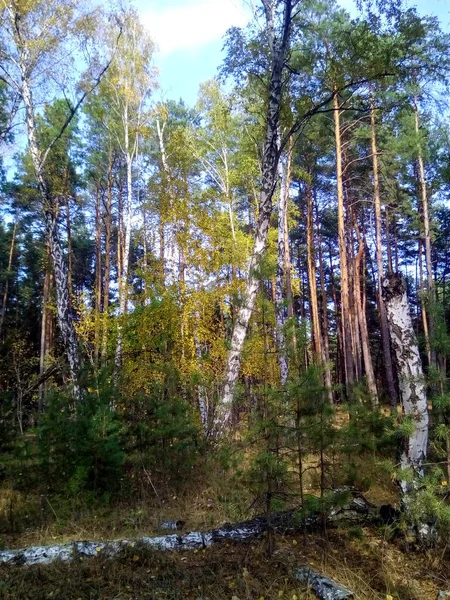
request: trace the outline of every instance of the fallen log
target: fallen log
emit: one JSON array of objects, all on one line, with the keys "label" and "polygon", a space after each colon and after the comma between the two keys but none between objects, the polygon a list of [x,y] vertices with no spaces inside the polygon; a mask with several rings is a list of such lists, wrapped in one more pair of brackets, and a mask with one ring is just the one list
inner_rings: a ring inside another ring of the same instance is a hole
[{"label": "fallen log", "polygon": [[295,576],[302,583],[309,586],[316,596],[322,600],[348,600],[354,598],[354,593],[344,586],[327,577],[315,571],[309,567],[303,567],[296,569]]},{"label": "fallen log", "polygon": [[[191,532],[181,535],[175,534],[153,537],[143,537],[131,540],[116,540],[103,542],[89,541],[80,541],[49,546],[38,546],[0,551],[0,563],[21,564],[50,564],[56,560],[67,561],[85,557],[90,557],[100,554],[110,556],[116,555],[124,548],[140,545],[161,550],[185,550],[205,548],[215,543],[226,541],[243,542],[250,541],[262,535],[269,530],[284,534],[318,529],[324,526],[331,527],[347,520],[355,524],[378,518],[378,510],[358,493],[343,506],[331,506],[327,514],[318,513],[307,517],[300,517],[298,509],[258,516],[252,519],[233,524],[227,524],[207,532]],[[336,497],[343,494],[343,490],[336,490]]]}]

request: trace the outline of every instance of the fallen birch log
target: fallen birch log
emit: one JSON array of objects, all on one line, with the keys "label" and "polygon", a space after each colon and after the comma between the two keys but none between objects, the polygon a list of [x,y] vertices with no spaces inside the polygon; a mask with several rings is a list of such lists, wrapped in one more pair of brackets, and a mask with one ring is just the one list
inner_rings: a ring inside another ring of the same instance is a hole
[{"label": "fallen birch log", "polygon": [[189,550],[209,547],[214,543],[226,541],[244,542],[253,540],[269,530],[281,533],[292,533],[307,530],[311,531],[326,526],[334,526],[345,520],[358,523],[378,518],[378,512],[362,495],[356,495],[344,507],[332,507],[326,515],[317,514],[301,519],[297,510],[288,511],[259,516],[252,519],[233,524],[228,524],[208,532],[193,532],[154,537],[143,537],[132,540],[119,540],[102,542],[90,541],[82,541],[46,546],[35,546],[19,549],[0,550],[0,563],[32,565],[33,564],[50,564],[56,560],[69,561],[78,558],[97,556],[100,552],[105,556],[115,556],[124,548],[140,545],[160,550]]},{"label": "fallen birch log", "polygon": [[322,600],[349,600],[354,598],[354,593],[344,586],[325,576],[315,571],[309,567],[303,567],[296,569],[295,573],[297,580],[304,584],[309,586],[316,596]]}]

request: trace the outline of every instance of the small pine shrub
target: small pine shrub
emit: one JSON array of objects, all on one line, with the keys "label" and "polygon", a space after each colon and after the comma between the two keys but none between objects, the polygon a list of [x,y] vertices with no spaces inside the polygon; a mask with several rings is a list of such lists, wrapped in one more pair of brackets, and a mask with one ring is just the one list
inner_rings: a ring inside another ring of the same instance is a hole
[{"label": "small pine shrub", "polygon": [[176,370],[168,364],[163,381],[152,383],[149,392],[140,394],[124,403],[121,415],[126,429],[124,441],[128,460],[137,461],[142,466],[173,484],[181,483],[191,471],[200,454],[201,448],[201,439],[198,420],[188,400],[188,391],[182,396],[180,392],[181,387]]},{"label": "small pine shrub", "polygon": [[38,460],[47,488],[51,491],[63,491],[70,495],[75,496],[82,491],[109,492],[117,490],[121,476],[124,457],[122,446],[123,427],[118,416],[106,400],[107,394],[99,394],[90,391],[74,413],[72,407],[72,399],[59,390],[48,397],[46,410],[37,429],[38,447]]}]

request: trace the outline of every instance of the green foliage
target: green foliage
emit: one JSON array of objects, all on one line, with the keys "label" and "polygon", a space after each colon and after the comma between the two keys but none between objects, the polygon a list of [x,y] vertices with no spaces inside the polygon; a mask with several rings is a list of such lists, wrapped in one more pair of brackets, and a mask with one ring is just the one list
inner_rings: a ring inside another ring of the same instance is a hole
[{"label": "green foliage", "polygon": [[139,393],[133,398],[120,403],[120,411],[126,430],[124,440],[129,460],[138,462],[138,466],[144,467],[174,485],[180,485],[191,471],[199,456],[200,446],[200,438],[197,419],[192,407],[180,394],[180,384],[177,371],[170,364],[165,367],[163,380],[152,385],[147,393]]},{"label": "green foliage", "polygon": [[101,395],[95,391],[90,393],[74,414],[71,397],[59,390],[48,395],[46,412],[42,416],[36,432],[38,440],[38,461],[48,488],[53,491],[64,490],[73,497],[84,491],[104,492],[117,491],[121,477],[124,455],[122,442],[123,426],[115,412],[111,407],[113,396],[110,389],[104,388]]}]

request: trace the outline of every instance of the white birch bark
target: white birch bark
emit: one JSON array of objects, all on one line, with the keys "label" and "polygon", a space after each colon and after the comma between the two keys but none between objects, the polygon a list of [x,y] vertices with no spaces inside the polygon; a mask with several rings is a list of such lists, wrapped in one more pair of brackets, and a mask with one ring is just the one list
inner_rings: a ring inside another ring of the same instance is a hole
[{"label": "white birch bark", "polygon": [[[202,427],[205,437],[209,435],[210,425],[210,415],[208,397],[207,391],[204,385],[200,382],[198,386],[197,386],[199,410]],[[197,335],[194,333],[194,340],[196,359],[201,370],[202,367],[202,350],[200,342]],[[197,321],[199,324],[199,316],[197,313]]]},{"label": "white birch bark", "polygon": [[167,191],[169,200],[170,230],[170,235],[168,240],[168,244],[170,256],[169,264],[172,278],[172,283],[176,283],[178,276],[178,272],[176,256],[177,255],[176,240],[176,230],[174,210],[174,196],[171,173],[167,157],[164,136],[164,132],[167,121],[164,121],[161,127],[159,118],[157,118],[156,122],[158,138],[162,166],[165,177],[165,183],[167,187]]},{"label": "white birch bark", "polygon": [[44,175],[44,166],[48,151],[43,158],[37,142],[35,111],[29,73],[29,65],[30,59],[28,50],[22,39],[19,27],[20,17],[15,10],[14,5],[10,5],[9,13],[13,30],[15,30],[16,41],[19,52],[19,67],[21,79],[21,93],[25,108],[26,124],[29,148],[36,179],[43,204],[46,234],[49,244],[54,270],[58,322],[68,360],[73,387],[73,394],[76,401],[81,400],[81,391],[78,380],[81,368],[81,361],[70,300],[68,281],[68,270],[63,251],[57,220],[58,207],[56,200],[52,197]]},{"label": "white birch bark", "polygon": [[286,309],[284,305],[284,291],[285,263],[286,217],[288,192],[286,187],[287,179],[287,157],[284,155],[280,157],[278,168],[280,181],[280,192],[278,202],[278,240],[276,280],[275,291],[275,315],[276,319],[275,338],[278,355],[278,360],[280,372],[280,382],[282,386],[287,383],[289,372],[289,365],[286,349],[284,328],[286,319]]},{"label": "white birch bark", "polygon": [[125,101],[123,118],[124,130],[124,151],[126,162],[127,186],[127,194],[125,208],[125,217],[124,221],[125,229],[125,238],[122,261],[122,271],[119,275],[120,279],[119,291],[119,316],[117,330],[117,338],[115,358],[115,373],[116,379],[120,369],[122,357],[122,318],[126,311],[126,304],[128,292],[128,281],[129,259],[131,240],[132,212],[132,168],[134,157],[136,152],[137,136],[132,149],[130,149],[129,120],[128,109],[129,111],[128,102]]},{"label": "white birch bark", "polygon": [[[401,467],[412,469],[416,477],[421,477],[423,473],[423,464],[427,455],[428,433],[429,420],[425,382],[417,343],[411,319],[405,281],[400,274],[388,274],[383,281],[383,295],[385,300],[390,334],[397,364],[401,401],[404,414],[411,419],[413,428],[411,434],[406,442],[401,455]],[[415,487],[405,481],[400,481],[401,490],[405,495]]]},{"label": "white birch bark", "polygon": [[133,202],[133,166],[138,153],[139,139],[139,132],[143,123],[144,105],[152,86],[152,80],[146,66],[151,57],[153,46],[136,17],[135,12],[131,11],[125,15],[125,21],[127,25],[122,43],[124,44],[123,52],[124,60],[120,61],[120,53],[112,67],[112,71],[116,70],[114,79],[107,82],[113,95],[116,116],[120,118],[123,129],[117,137],[118,142],[126,164],[126,189],[125,214],[123,219],[124,233],[123,253],[119,278],[119,313],[115,359],[115,375],[116,383],[122,360],[122,318],[127,310],[129,266],[132,226]]},{"label": "white birch bark", "polygon": [[241,306],[237,314],[232,333],[231,346],[228,356],[222,397],[216,411],[215,426],[217,434],[223,433],[230,425],[233,394],[239,376],[242,351],[249,323],[254,307],[259,284],[259,267],[266,250],[272,207],[272,199],[276,184],[277,167],[279,158],[278,137],[280,122],[280,111],[282,92],[282,76],[289,44],[292,4],[292,0],[284,0],[283,21],[279,32],[275,32],[275,2],[263,0],[266,19],[266,31],[271,53],[270,74],[266,120],[266,134],[262,160],[262,186],[259,202],[259,210],[254,247],[249,267],[249,271]]}]

